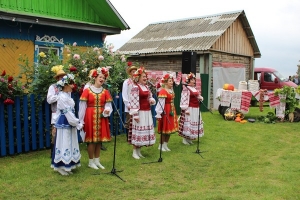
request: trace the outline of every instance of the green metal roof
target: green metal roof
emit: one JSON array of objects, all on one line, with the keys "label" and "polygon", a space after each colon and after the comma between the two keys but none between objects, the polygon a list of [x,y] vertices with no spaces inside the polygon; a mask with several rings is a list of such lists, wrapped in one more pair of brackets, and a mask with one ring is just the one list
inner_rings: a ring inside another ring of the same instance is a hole
[{"label": "green metal roof", "polygon": [[118,33],[122,30],[130,29],[130,28],[114,7],[109,0],[0,0],[0,19],[12,20],[14,17],[16,21],[31,22],[35,22],[38,18],[38,23],[48,25],[82,29],[102,32],[106,32],[108,34],[114,34]]}]

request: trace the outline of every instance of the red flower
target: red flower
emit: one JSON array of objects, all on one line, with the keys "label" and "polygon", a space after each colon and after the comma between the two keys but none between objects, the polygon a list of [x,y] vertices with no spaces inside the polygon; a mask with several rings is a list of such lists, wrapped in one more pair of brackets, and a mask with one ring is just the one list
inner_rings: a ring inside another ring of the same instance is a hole
[{"label": "red flower", "polygon": [[12,82],[13,81],[13,77],[11,76],[8,77],[8,82]]},{"label": "red flower", "polygon": [[94,70],[92,74],[92,77],[97,77],[98,75],[97,70]]},{"label": "red flower", "polygon": [[106,79],[108,75],[108,70],[106,68],[102,67],[101,69],[101,73],[105,76]]},{"label": "red flower", "polygon": [[70,72],[78,71],[77,70],[77,68],[73,66],[69,68]]},{"label": "red flower", "polygon": [[14,104],[14,101],[11,99],[7,98],[4,102],[5,105],[10,105]]},{"label": "red flower", "polygon": [[12,84],[8,84],[8,88],[10,89],[14,89],[13,88]]},{"label": "red flower", "polygon": [[128,62],[127,64],[129,67],[132,66],[132,62]]},{"label": "red flower", "polygon": [[158,82],[157,81],[156,88],[160,88],[161,86],[162,85]]},{"label": "red flower", "polygon": [[5,76],[6,75],[6,71],[4,69],[1,75],[1,76]]},{"label": "red flower", "polygon": [[72,92],[76,92],[78,88],[76,84],[74,83],[73,85]]}]

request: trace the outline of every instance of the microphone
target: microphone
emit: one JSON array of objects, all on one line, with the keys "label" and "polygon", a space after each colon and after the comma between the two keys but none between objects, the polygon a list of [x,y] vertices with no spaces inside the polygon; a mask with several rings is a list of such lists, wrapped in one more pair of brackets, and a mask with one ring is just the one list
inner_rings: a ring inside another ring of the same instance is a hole
[{"label": "microphone", "polygon": [[102,84],[108,88],[111,88],[111,85],[106,83],[105,81],[104,83]]}]

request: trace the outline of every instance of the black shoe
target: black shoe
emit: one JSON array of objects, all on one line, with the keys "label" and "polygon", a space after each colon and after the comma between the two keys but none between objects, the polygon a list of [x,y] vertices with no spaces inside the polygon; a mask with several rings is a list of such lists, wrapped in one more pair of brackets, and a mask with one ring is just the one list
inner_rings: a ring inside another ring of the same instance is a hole
[{"label": "black shoe", "polygon": [[102,145],[101,148],[101,150],[106,151],[108,149]]}]

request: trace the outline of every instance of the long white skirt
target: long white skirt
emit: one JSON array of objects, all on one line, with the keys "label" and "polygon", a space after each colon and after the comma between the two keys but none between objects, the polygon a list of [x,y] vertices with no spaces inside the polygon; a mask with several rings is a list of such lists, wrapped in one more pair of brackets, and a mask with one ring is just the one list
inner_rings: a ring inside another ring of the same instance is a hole
[{"label": "long white skirt", "polygon": [[77,129],[74,127],[70,127],[66,128],[57,128],[55,144],[54,149],[52,156],[51,168],[52,167],[55,171],[57,168],[61,168],[66,171],[70,171],[75,168],[80,166],[80,160],[81,156],[79,146],[78,140]]},{"label": "long white skirt", "polygon": [[[179,132],[179,134],[180,136],[191,140],[195,140],[198,136],[198,131],[199,133],[199,137],[202,137],[204,134],[202,117],[200,111],[200,121],[199,118],[199,108],[188,107],[189,115],[185,114],[183,119],[185,120],[180,122],[181,123],[183,123],[183,126]],[[198,123],[199,121],[200,123],[200,124]]]},{"label": "long white skirt", "polygon": [[155,144],[156,139],[154,129],[153,121],[151,111],[139,111],[139,123],[137,123],[133,118],[132,121],[132,129],[131,144],[132,144],[139,147],[144,146],[150,146],[154,144]]}]

